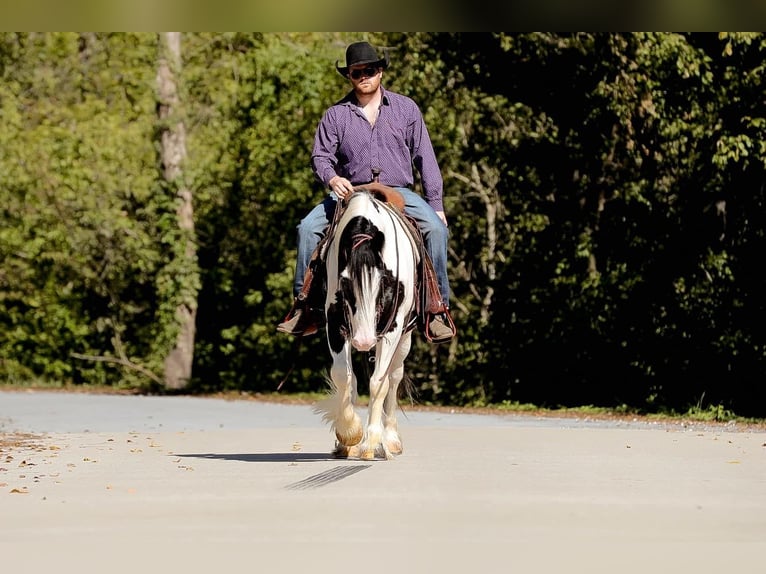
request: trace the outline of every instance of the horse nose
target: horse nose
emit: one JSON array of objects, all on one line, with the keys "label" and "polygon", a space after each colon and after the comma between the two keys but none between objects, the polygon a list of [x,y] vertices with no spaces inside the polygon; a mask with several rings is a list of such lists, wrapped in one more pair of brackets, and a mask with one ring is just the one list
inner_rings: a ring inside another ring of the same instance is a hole
[{"label": "horse nose", "polygon": [[354,336],[351,342],[353,347],[358,351],[368,351],[375,346],[376,342],[375,337]]}]

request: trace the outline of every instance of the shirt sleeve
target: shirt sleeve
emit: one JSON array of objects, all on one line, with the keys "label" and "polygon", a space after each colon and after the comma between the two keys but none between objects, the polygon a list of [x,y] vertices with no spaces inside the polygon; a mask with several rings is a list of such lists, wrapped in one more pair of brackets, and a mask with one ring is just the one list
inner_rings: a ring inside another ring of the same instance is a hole
[{"label": "shirt sleeve", "polygon": [[421,177],[424,199],[435,211],[443,211],[443,181],[430,137],[421,112],[417,107],[410,127],[411,131],[412,153],[413,163]]},{"label": "shirt sleeve", "polygon": [[333,116],[334,112],[332,107],[325,112],[316,129],[314,144],[311,156],[311,163],[312,169],[317,179],[329,188],[329,182],[336,174],[336,165],[337,163],[336,154],[339,144],[339,137],[335,126],[337,125]]}]

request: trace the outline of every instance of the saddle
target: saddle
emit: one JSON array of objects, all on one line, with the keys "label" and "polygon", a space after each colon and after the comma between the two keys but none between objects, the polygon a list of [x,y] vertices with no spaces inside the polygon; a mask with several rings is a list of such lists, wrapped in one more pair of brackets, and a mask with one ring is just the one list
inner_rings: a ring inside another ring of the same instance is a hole
[{"label": "saddle", "polygon": [[[420,256],[420,263],[414,286],[418,294],[416,305],[416,322],[419,329],[429,342],[433,341],[428,328],[429,316],[442,313],[448,318],[454,331],[454,323],[441,296],[433,264],[425,249],[423,238],[416,221],[405,213],[405,202],[401,193],[392,187],[375,181],[355,187],[355,191],[364,189],[368,191],[397,214],[409,232],[413,245]],[[323,309],[326,286],[326,279],[324,273],[325,247],[333,236],[344,207],[339,205],[334,214],[333,220],[311,257],[304,281],[304,290],[297,298],[305,303],[308,311],[313,313],[314,317],[320,325],[324,323]]]},{"label": "saddle", "polygon": [[357,187],[354,189],[364,189],[370,192],[378,200],[396,209],[401,216],[406,217],[405,212],[405,201],[403,195],[396,189],[377,182],[373,182]]}]

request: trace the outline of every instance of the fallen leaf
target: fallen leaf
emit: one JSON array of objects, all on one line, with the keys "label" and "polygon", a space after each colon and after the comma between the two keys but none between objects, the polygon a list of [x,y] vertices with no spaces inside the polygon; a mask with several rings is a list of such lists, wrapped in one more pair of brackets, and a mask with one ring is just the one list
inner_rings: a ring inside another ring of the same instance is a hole
[{"label": "fallen leaf", "polygon": [[15,488],[10,491],[10,493],[23,494],[28,494],[28,489],[25,487],[21,487],[23,488]]}]

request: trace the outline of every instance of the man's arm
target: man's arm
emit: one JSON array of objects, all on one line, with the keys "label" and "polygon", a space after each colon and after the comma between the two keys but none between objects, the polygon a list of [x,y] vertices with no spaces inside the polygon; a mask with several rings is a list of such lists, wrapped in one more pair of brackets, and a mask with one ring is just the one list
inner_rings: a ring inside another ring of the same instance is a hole
[{"label": "man's arm", "polygon": [[441,213],[440,218],[446,223],[443,206],[443,180],[427,128],[421,114],[418,109],[417,117],[411,128],[413,164],[420,174],[423,188],[423,194],[426,201],[437,213]]},{"label": "man's arm", "polygon": [[316,178],[326,186],[331,188],[331,180],[337,176],[335,168],[337,163],[336,152],[339,140],[335,127],[335,123],[332,119],[330,109],[323,116],[318,125],[315,134],[314,144],[311,156],[311,165]]}]

